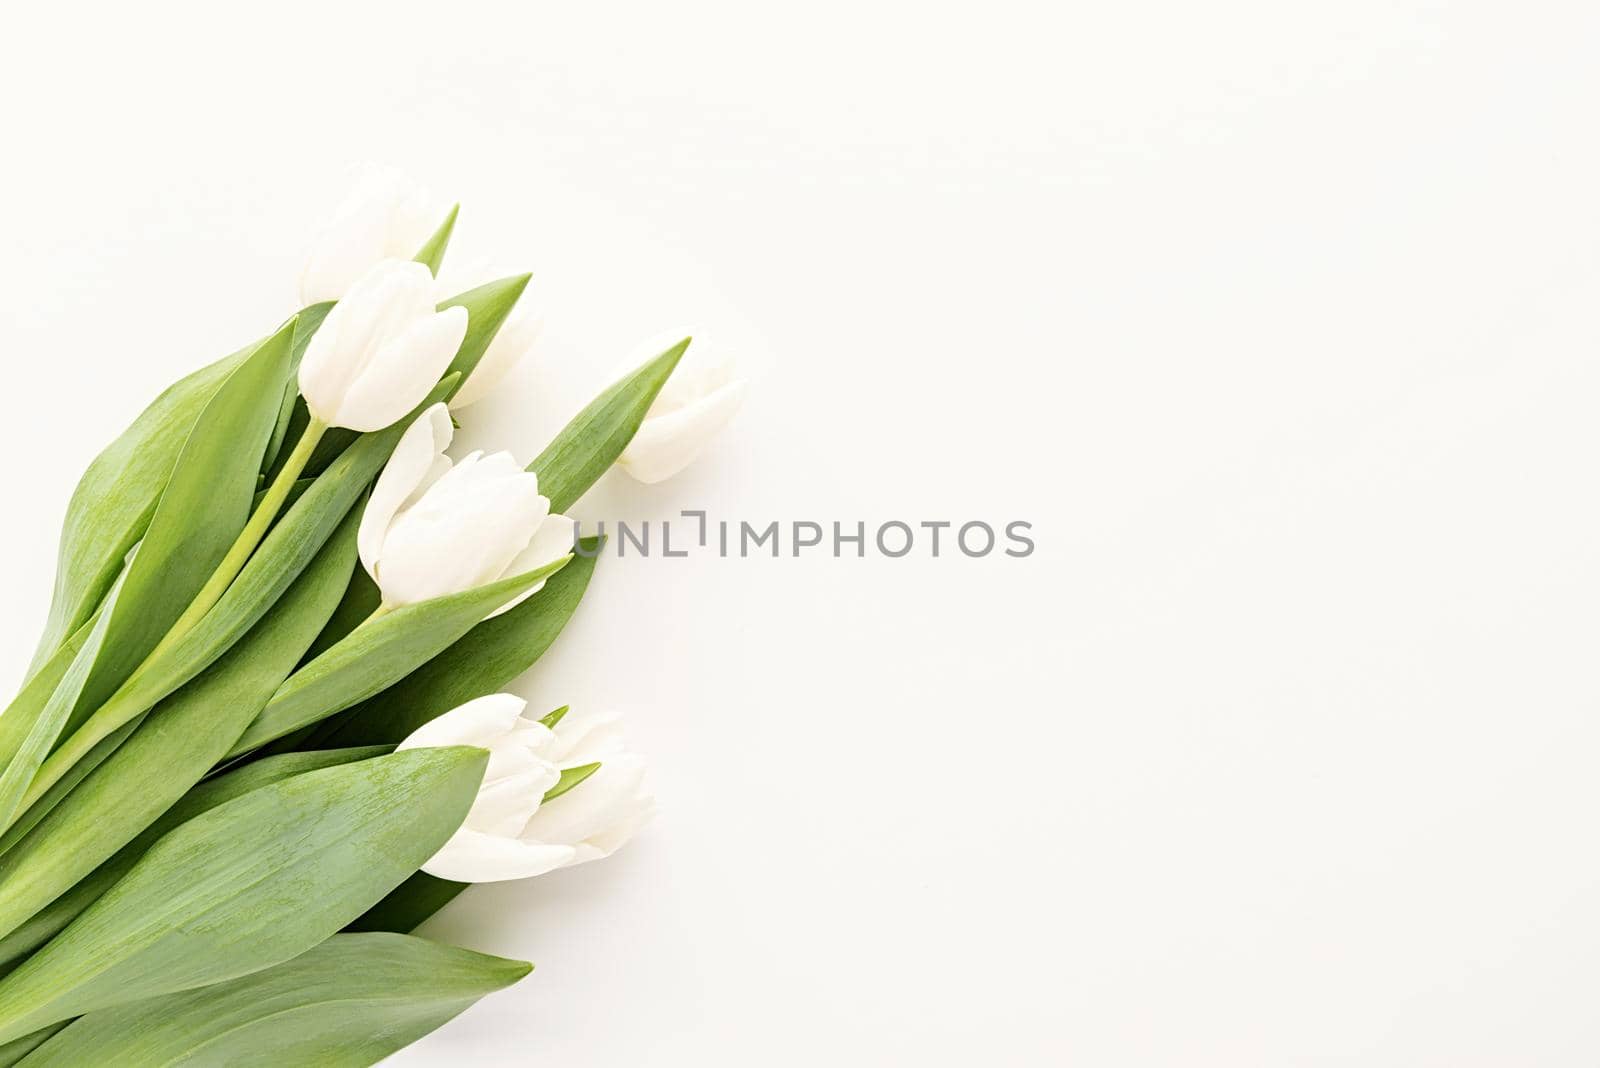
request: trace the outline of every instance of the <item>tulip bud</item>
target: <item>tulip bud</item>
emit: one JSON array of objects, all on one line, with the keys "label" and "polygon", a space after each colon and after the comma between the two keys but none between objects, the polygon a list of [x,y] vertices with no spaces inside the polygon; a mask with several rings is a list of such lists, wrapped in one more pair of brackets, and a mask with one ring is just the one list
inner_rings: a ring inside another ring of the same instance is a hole
[{"label": "tulip bud", "polygon": [[[470,701],[422,726],[398,746],[402,749],[463,745],[487,749],[491,756],[476,799],[460,829],[422,868],[428,875],[459,882],[484,882],[528,878],[559,868],[607,856],[624,844],[654,814],[654,800],[646,787],[644,760],[625,751],[617,722],[603,721],[575,728],[566,720],[559,731],[525,715],[526,702],[512,694],[495,694]],[[574,787],[548,799],[567,769],[594,769]]]},{"label": "tulip bud", "polygon": [[437,199],[403,173],[395,169],[372,167],[360,174],[355,188],[317,235],[302,270],[300,285],[302,305],[341,299],[360,278],[382,259],[411,259],[448,215],[449,205]]},{"label": "tulip bud", "polygon": [[[525,296],[508,315],[474,368],[449,401],[452,410],[460,410],[483,399],[531,350],[543,328],[543,317],[525,303]],[[461,270],[449,266],[440,274],[435,287],[436,299],[441,302],[499,277],[481,264],[470,264]]]},{"label": "tulip bud", "polygon": [[[736,413],[742,403],[748,383],[737,376],[731,358],[698,359],[693,349],[669,378],[646,413],[643,423],[616,462],[634,479],[648,484],[663,481],[687,467]],[[630,371],[669,346],[664,343],[650,343],[639,348],[627,366]]]},{"label": "tulip bud", "polygon": [[311,415],[324,424],[365,432],[386,428],[418,405],[448,368],[465,337],[469,313],[459,306],[436,312],[432,276],[425,265],[408,261],[384,260],[362,277],[328,314],[307,348],[299,369],[299,385]]},{"label": "tulip bud", "polygon": [[[375,486],[358,530],[358,551],[364,566],[378,587],[385,607],[392,608],[468,590],[554,563],[573,548],[576,524],[565,516],[549,514],[549,500],[538,493],[538,476],[525,470],[507,453],[473,453],[455,465],[444,453],[454,433],[445,404],[432,405],[402,436]],[[543,587],[541,581],[493,614],[508,610]]]}]

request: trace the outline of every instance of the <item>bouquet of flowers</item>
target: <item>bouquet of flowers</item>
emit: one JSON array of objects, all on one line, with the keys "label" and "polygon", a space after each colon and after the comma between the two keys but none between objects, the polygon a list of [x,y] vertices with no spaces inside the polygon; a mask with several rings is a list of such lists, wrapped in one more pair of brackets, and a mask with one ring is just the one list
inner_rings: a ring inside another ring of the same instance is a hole
[{"label": "bouquet of flowers", "polygon": [[265,337],[173,384],[88,466],[67,508],[50,616],[25,681],[0,720],[0,1065],[370,1065],[528,973],[531,965],[430,942],[408,933],[473,882],[524,878],[611,854],[652,814],[641,759],[627,751],[614,722],[531,712],[502,688],[536,661],[564,628],[591,580],[600,547],[563,514],[614,463],[647,482],[679,471],[733,414],[744,386],[721,366],[697,375],[678,370],[688,339],[650,353],[582,410],[528,466],[503,453],[447,457],[458,412],[487,393],[533,342],[540,322],[520,305],[527,274],[442,292],[437,278],[457,219],[397,175],[372,174],[319,237],[301,280],[303,309]]}]

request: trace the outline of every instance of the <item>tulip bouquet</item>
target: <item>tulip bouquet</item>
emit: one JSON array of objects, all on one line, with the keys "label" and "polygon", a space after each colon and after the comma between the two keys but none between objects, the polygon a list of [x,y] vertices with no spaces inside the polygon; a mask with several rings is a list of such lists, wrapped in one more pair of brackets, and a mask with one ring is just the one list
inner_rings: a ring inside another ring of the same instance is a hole
[{"label": "tulip bouquet", "polygon": [[651,352],[586,407],[525,467],[506,453],[448,458],[457,411],[485,395],[538,334],[538,318],[520,309],[526,274],[443,293],[437,278],[457,219],[390,174],[360,188],[320,237],[301,281],[303,309],[267,336],[173,384],[89,465],[68,506],[50,615],[24,684],[0,717],[0,1065],[373,1064],[525,974],[531,965],[433,943],[408,933],[473,882],[524,878],[611,854],[652,814],[641,760],[626,750],[616,724],[558,710],[537,717],[502,689],[542,655],[570,619],[594,572],[599,547],[562,514],[614,463],[650,482],[678,471],[731,415],[743,387],[724,370],[699,378],[678,369],[688,340]]}]

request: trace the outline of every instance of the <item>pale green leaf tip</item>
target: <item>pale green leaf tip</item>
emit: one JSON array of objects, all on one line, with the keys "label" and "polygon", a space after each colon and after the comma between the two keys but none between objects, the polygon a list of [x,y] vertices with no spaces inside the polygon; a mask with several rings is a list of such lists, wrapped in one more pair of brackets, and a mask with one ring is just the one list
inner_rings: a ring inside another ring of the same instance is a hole
[{"label": "pale green leaf tip", "polygon": [[592,775],[602,766],[600,761],[561,770],[557,783],[548,790],[541,800],[541,804],[551,801],[576,787]]},{"label": "pale green leaf tip", "polygon": [[552,729],[563,719],[570,709],[570,705],[563,705],[541,718],[539,722],[548,728]]},{"label": "pale green leaf tip", "polygon": [[427,266],[432,274],[437,275],[452,235],[458,217],[460,204],[453,205],[438,228],[417,253],[414,260]]}]

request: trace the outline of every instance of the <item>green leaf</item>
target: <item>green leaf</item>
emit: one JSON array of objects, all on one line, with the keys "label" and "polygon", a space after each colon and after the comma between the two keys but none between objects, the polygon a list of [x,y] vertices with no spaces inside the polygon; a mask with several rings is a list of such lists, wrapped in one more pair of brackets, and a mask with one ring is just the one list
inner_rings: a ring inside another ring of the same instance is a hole
[{"label": "green leaf", "polygon": [[362,1068],[377,1062],[446,1023],[483,996],[514,984],[532,969],[529,964],[394,934],[339,934],[289,962],[237,980],[84,1016],[42,1045],[28,1062],[29,1068],[80,1068],[85,1065],[212,1065],[233,1068],[314,1065],[320,1068]]},{"label": "green leaf", "polygon": [[558,572],[573,557],[569,555],[541,568],[477,588],[399,608],[364,625],[289,678],[228,755],[241,754],[332,715],[378,693],[461,638],[489,614],[543,578]]},{"label": "green leaf", "polygon": [[453,205],[445,219],[413,258],[417,262],[422,263],[428,267],[431,273],[437,276],[454,229],[459,213],[459,204]]},{"label": "green leaf", "polygon": [[637,431],[647,411],[691,342],[687,337],[607,389],[578,414],[528,467],[538,475],[541,493],[551,500],[551,512],[564,512],[613,464]]},{"label": "green leaf", "polygon": [[593,538],[580,541],[581,551],[538,594],[504,614],[482,622],[454,644],[397,683],[352,710],[325,733],[314,736],[318,745],[343,745],[400,742],[419,726],[467,701],[496,692],[529,668],[551,645],[573,615],[591,579],[601,542]]},{"label": "green leaf", "polygon": [[131,561],[122,570],[93,630],[15,748],[0,777],[0,826],[9,826],[43,760],[65,730],[72,729],[122,682],[156,645],[224,555],[247,518],[259,459],[270,425],[270,412],[261,411],[263,399],[282,388],[292,327],[286,326],[230,369],[190,427]]},{"label": "green leaf", "polygon": [[334,302],[328,301],[308,306],[299,313],[295,321],[295,331],[291,351],[288,377],[276,424],[262,463],[262,472],[275,474],[278,461],[284,455],[282,447],[298,412],[303,429],[305,410],[303,404],[299,404],[298,371],[302,358],[311,340],[334,306]]},{"label": "green leaf", "polygon": [[541,800],[541,804],[550,802],[579,785],[601,767],[600,761],[561,770],[556,784],[546,791]]},{"label": "green leaf", "polygon": [[345,929],[353,932],[374,931],[408,933],[414,930],[457,896],[471,884],[442,880],[419,870]]},{"label": "green leaf", "polygon": [[193,424],[139,546],[118,580],[93,630],[0,775],[0,826],[10,826],[45,758],[64,731],[71,730],[111,694],[149,654],[222,559],[248,517],[260,455],[270,431],[272,412],[264,402],[282,389],[293,326],[287,326],[262,343],[227,376]]},{"label": "green leaf", "polygon": [[381,593],[364,568],[356,568],[342,600],[324,630],[317,638],[308,654],[308,660],[314,659],[346,637],[376,612],[381,605]]},{"label": "green leaf", "polygon": [[471,375],[528,284],[532,275],[524,274],[490,282],[451,298],[438,305],[439,310],[454,306],[467,308],[469,315],[467,333],[448,372],[460,373],[462,383]]},{"label": "green leaf", "polygon": [[413,750],[305,774],[258,789],[196,817],[161,839],[118,884],[0,983],[0,1042],[10,1041],[55,1022],[103,1008],[221,982],[267,968],[303,953],[364,912],[432,856],[459,826],[474,798],[489,758],[484,750],[455,747]]},{"label": "green leaf", "polygon": [[[274,526],[221,599],[188,634],[142,668],[46,763],[38,779],[52,783],[103,739],[185,683],[209,665],[261,618],[310,562],[380,470],[411,420],[403,420],[384,430],[364,435],[323,473]],[[449,393],[456,380],[447,376],[414,412],[419,412]]]},{"label": "green leaf", "polygon": [[385,745],[292,753],[260,759],[195,786],[126,846],[67,891],[0,940],[0,974],[13,969],[27,955],[53,937],[125,875],[159,838],[193,817],[263,786],[309,771],[364,760],[391,752],[394,747]]},{"label": "green leaf", "polygon": [[100,618],[98,611],[60,646],[57,650],[32,676],[0,716],[0,767],[8,764],[20,748],[49,699],[56,690]]},{"label": "green leaf", "polygon": [[0,858],[0,935],[6,935],[122,848],[206,775],[234,743],[294,667],[334,609],[355,562],[357,517],[354,512],[272,611],[210,668],[156,706],[134,733]]},{"label": "green leaf", "polygon": [[260,456],[272,424],[271,401],[283,387],[292,323],[259,345],[219,386],[191,429],[143,538],[110,595],[95,627],[0,775],[0,826],[9,827],[26,800],[30,804],[55,778],[41,784],[33,781],[51,748],[112,694],[155,647],[220,562],[248,517]]},{"label": "green leaf", "polygon": [[222,383],[258,345],[251,345],[180,380],[162,393],[126,430],[91,462],[74,491],[63,524],[53,598],[49,616],[29,673],[34,674],[55,652],[65,637],[81,629],[104,597],[131,550],[147,528],[191,427]]},{"label": "green leaf", "polygon": [[152,651],[220,563],[249,517],[261,456],[276,416],[276,399],[284,388],[294,324],[290,323],[260,345],[221,385],[191,429],[150,523],[124,573],[122,590],[110,612],[111,621],[105,643],[86,682],[82,701],[93,707],[105,699]]},{"label": "green leaf", "polygon": [[0,1046],[0,1068],[7,1068],[20,1062],[43,1043],[66,1026],[66,1021],[40,1030]]}]

